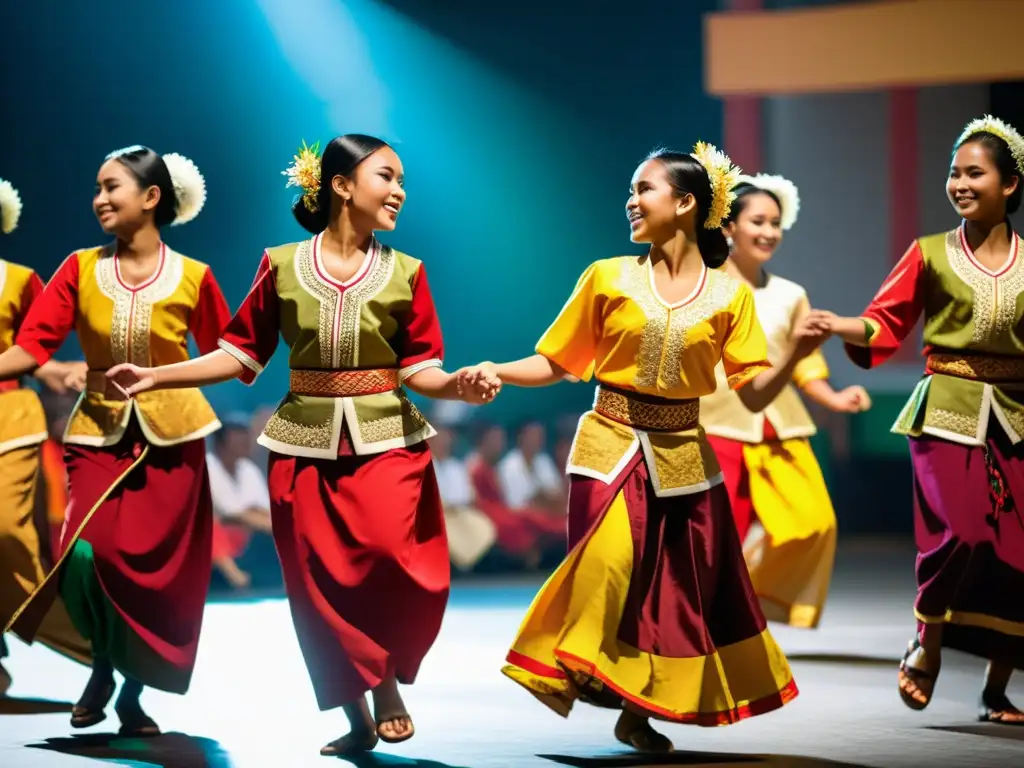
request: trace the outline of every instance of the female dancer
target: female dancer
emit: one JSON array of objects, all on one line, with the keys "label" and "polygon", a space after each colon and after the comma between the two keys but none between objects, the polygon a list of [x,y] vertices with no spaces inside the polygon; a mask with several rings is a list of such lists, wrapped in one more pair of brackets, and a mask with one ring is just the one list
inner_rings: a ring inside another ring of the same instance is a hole
[{"label": "female dancer", "polygon": [[961,226],[950,232],[920,238],[912,244],[860,318],[842,318],[823,312],[811,313],[844,339],[850,359],[865,369],[882,363],[895,352],[924,312],[925,373],[893,427],[894,433],[908,436],[913,471],[918,593],[914,608],[919,627],[898,670],[899,694],[907,706],[920,711],[930,702],[941,663],[941,648],[952,648],[990,660],[980,700],[980,720],[1023,725],[1024,715],[1005,696],[1012,670],[1024,667],[1024,512],[1024,456],[1020,442],[1024,431],[1024,406],[1019,395],[1024,382],[1024,253],[1006,215],[1019,209],[1024,188],[1024,140],[1014,128],[988,115],[970,123],[956,141],[946,187],[950,202],[962,218]]},{"label": "female dancer", "polygon": [[82,729],[102,721],[115,688],[114,669],[126,677],[115,706],[124,733],[151,735],[160,731],[139,705],[143,685],[183,694],[190,685],[211,569],[211,509],[203,438],[220,426],[210,406],[197,390],[146,395],[131,403],[108,384],[104,372],[115,363],[130,361],[160,365],[188,358],[187,335],[191,332],[200,349],[213,350],[230,312],[209,268],[168,248],[160,239],[162,226],[187,222],[197,215],[205,199],[205,185],[193,163],[179,155],[160,155],[150,149],[136,146],[110,154],[99,170],[93,207],[102,229],[117,239],[110,245],[77,251],[66,259],[30,311],[12,347],[0,355],[0,380],[12,379],[45,364],[75,328],[90,370],[86,390],[70,418],[64,437],[70,496],[57,566],[7,625],[27,641],[34,639],[41,619],[59,590],[78,630],[91,642],[95,659],[91,679],[72,713],[71,726]]},{"label": "female dancer", "polygon": [[626,211],[633,241],[651,244],[647,256],[610,258],[588,266],[560,315],[538,343],[536,356],[505,364],[485,363],[462,374],[469,384],[480,375],[518,386],[547,386],[568,377],[599,380],[594,408],[581,418],[567,468],[571,476],[568,529],[570,553],[535,598],[502,670],[560,715],[567,715],[575,699],[623,709],[614,730],[617,739],[640,750],[669,751],[672,743],[649,725],[648,718],[703,725],[727,724],[783,706],[798,693],[787,662],[771,636],[752,591],[718,464],[698,422],[698,399],[714,391],[714,365],[723,360],[729,383],[747,407],[758,412],[771,402],[791,376],[794,366],[826,337],[806,322],[797,330],[795,347],[779,368],[771,368],[749,287],[718,269],[728,254],[721,226],[731,202],[737,169],[715,148],[699,142],[692,155],[665,151],[654,152],[635,172]]},{"label": "female dancer", "polygon": [[[836,545],[836,519],[823,476],[808,440],[817,430],[795,389],[788,384],[762,413],[751,413],[728,387],[723,365],[716,369],[717,389],[701,401],[701,422],[720,462],[755,593],[767,618],[799,627],[816,628],[828,593]],[[792,334],[811,309],[804,288],[764,270],[782,240],[783,232],[794,225],[799,207],[798,190],[790,181],[778,176],[742,177],[724,230],[732,245],[727,270],[752,288],[757,316],[768,340],[769,359],[775,364],[784,359],[792,343]],[[857,386],[837,392],[828,384],[829,369],[819,349],[795,365],[792,380],[807,396],[824,407],[839,412],[859,412],[870,405],[865,390]],[[747,539],[755,514],[762,532]]]},{"label": "female dancer", "polygon": [[[402,385],[431,398],[459,398],[456,376],[442,371],[442,336],[424,269],[420,261],[381,244],[372,232],[393,230],[405,198],[403,166],[395,150],[377,138],[352,133],[332,139],[321,157],[304,145],[287,174],[304,192],[292,208],[299,223],[314,235],[310,240],[271,248],[264,253],[252,289],[222,338],[219,351],[181,365],[158,368],[118,365],[107,374],[134,397],[153,389],[198,386],[236,378],[251,383],[269,361],[281,334],[290,348],[291,388],[259,439],[272,452],[268,472],[274,533],[297,635],[321,710],[343,706],[352,731],[322,748],[322,755],[338,755],[374,749],[378,738],[393,744],[410,738],[415,730],[398,691],[398,683],[411,684],[440,627],[449,592],[450,572],[441,501],[426,441],[435,432],[406,395]],[[371,690],[375,716],[370,715],[364,694]],[[493,381],[479,387],[489,393]]]},{"label": "female dancer", "polygon": [[[41,459],[40,446],[47,438],[46,420],[39,396],[16,379],[0,383],[0,548],[0,620],[5,624],[41,581],[52,560],[47,546],[49,539],[48,529],[34,516]],[[10,347],[31,305],[43,290],[42,279],[30,268],[0,259],[0,352]],[[38,640],[60,653],[86,665],[91,661],[90,645],[74,628],[62,603],[56,600],[45,615],[39,628]],[[82,386],[85,364],[68,364],[51,361],[35,370],[35,377],[55,392]],[[0,233],[10,234],[17,226],[22,207],[19,194],[9,182],[0,179]],[[1,662],[7,655],[6,644],[0,635],[0,697],[9,689],[12,678]]]}]

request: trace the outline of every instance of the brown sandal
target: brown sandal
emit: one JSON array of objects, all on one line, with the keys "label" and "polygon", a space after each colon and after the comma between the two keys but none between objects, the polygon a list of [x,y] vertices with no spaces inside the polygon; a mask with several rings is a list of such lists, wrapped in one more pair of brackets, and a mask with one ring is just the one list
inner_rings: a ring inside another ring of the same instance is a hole
[{"label": "brown sandal", "polygon": [[[415,728],[413,724],[411,716],[405,712],[399,712],[375,718],[376,733],[380,740],[390,744],[396,744],[409,740],[415,733]],[[385,723],[404,720],[408,722],[408,730],[405,734],[395,737],[387,736],[381,732],[381,728]]]},{"label": "brown sandal", "polygon": [[[909,665],[909,659],[912,654],[921,648],[919,638],[915,637],[910,643],[899,665],[898,682],[898,687],[900,698],[907,707],[916,711],[924,710],[929,704],[934,692],[934,688],[937,678],[937,673],[928,672]],[[923,702],[915,698],[905,687],[908,682],[926,698]],[[931,691],[925,691],[924,684],[930,684]]]}]

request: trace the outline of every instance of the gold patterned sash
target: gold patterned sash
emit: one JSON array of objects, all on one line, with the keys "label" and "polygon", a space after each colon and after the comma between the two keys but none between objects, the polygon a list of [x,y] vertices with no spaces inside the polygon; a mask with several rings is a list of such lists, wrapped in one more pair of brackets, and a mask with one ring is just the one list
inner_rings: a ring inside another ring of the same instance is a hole
[{"label": "gold patterned sash", "polygon": [[944,353],[931,353],[926,359],[926,373],[946,375],[988,383],[1015,383],[1024,384],[1024,358],[980,355],[968,355]]},{"label": "gold patterned sash", "polygon": [[398,389],[400,384],[398,369],[336,370],[306,370],[292,369],[290,375],[290,389],[294,394],[318,397],[352,397],[390,392]]},{"label": "gold patterned sash", "polygon": [[671,400],[614,389],[602,384],[598,388],[594,411],[612,420],[634,428],[646,431],[679,432],[697,428],[699,421],[699,399]]}]

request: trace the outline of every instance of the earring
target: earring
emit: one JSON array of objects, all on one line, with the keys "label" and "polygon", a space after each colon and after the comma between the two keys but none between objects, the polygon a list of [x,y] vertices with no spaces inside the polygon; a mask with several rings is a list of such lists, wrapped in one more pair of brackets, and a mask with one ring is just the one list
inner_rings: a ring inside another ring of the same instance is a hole
[{"label": "earring", "polygon": [[727,236],[726,238],[727,246],[730,251],[733,250],[734,244],[734,242],[731,236]]}]

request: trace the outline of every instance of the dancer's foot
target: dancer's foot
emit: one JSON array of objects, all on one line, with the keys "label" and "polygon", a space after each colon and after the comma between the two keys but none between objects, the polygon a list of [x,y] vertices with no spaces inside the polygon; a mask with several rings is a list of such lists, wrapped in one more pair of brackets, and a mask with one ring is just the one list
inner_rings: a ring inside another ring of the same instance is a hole
[{"label": "dancer's foot", "polygon": [[617,740],[641,752],[660,753],[669,753],[675,751],[672,743],[667,737],[653,729],[648,718],[628,710],[624,709],[617,721],[614,729],[614,733]]},{"label": "dancer's foot", "polygon": [[982,692],[980,704],[979,721],[1019,726],[1024,724],[1024,713],[1017,709],[1010,701],[1004,692],[991,692],[986,690]]},{"label": "dancer's foot", "polygon": [[0,697],[5,696],[12,683],[12,678],[10,674],[3,665],[4,664],[0,663]]},{"label": "dancer's foot", "polygon": [[353,730],[349,733],[325,745],[320,751],[321,756],[336,756],[341,757],[371,751],[375,748],[379,740],[377,732],[371,727],[367,727]]},{"label": "dancer's foot", "polygon": [[121,723],[119,734],[123,736],[149,737],[156,736],[161,733],[159,726],[141,707],[140,698],[143,687],[141,683],[127,678],[122,687],[115,705],[115,711]]},{"label": "dancer's foot", "polygon": [[898,677],[899,693],[902,701],[910,708],[918,711],[926,708],[930,702],[941,666],[941,661],[937,654],[926,653],[916,636],[908,645],[907,651],[900,662]]},{"label": "dancer's foot", "polygon": [[411,738],[416,732],[411,718],[407,711],[398,689],[397,681],[393,675],[376,687],[372,692],[374,707],[374,718],[376,725],[376,732],[380,739],[391,744],[403,742]]},{"label": "dancer's foot", "polygon": [[371,751],[376,747],[379,739],[374,721],[370,713],[365,696],[361,696],[356,700],[342,706],[350,725],[350,732],[322,747],[319,753],[324,756],[336,756],[343,757]]},{"label": "dancer's foot", "polygon": [[78,702],[73,706],[70,723],[73,728],[86,728],[97,724],[106,719],[105,708],[114,694],[115,686],[112,667],[108,663],[98,660],[94,662],[91,676]]},{"label": "dancer's foot", "polygon": [[239,567],[234,559],[230,558],[222,558],[217,560],[214,564],[231,588],[237,590],[243,590],[248,588],[251,584],[252,578],[250,574]]}]

